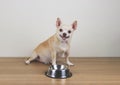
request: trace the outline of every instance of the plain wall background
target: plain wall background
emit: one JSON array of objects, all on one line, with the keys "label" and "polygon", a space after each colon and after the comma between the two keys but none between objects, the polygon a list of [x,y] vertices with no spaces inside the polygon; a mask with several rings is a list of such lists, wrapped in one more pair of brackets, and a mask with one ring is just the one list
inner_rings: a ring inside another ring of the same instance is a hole
[{"label": "plain wall background", "polygon": [[119,57],[120,55],[120,0],[0,0],[0,57],[19,57],[30,56],[32,52],[33,49],[41,42],[42,42],[55,33],[56,29],[55,23],[57,17],[60,17],[64,24],[70,24],[75,20],[79,21],[78,22],[78,27],[77,29],[74,33],[71,44],[71,51],[70,56],[75,57]]}]

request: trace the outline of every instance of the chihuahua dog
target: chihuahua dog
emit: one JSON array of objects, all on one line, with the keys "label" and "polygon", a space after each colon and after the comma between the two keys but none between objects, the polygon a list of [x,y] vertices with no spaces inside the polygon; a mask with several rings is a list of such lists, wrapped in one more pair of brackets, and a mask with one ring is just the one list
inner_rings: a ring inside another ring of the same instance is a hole
[{"label": "chihuahua dog", "polygon": [[51,63],[53,65],[57,64],[56,63],[57,56],[58,57],[65,57],[66,61],[67,64],[69,65],[73,65],[69,60],[69,59],[70,43],[72,35],[74,31],[75,29],[76,31],[77,25],[77,21],[75,21],[70,25],[66,25],[62,24],[61,20],[59,19],[61,18],[57,18],[56,25],[57,29],[55,34],[51,37],[42,43],[38,45],[39,46],[35,48],[33,52],[31,57],[26,61],[25,62],[26,64],[30,64],[30,62],[36,59],[41,62],[46,64]]}]

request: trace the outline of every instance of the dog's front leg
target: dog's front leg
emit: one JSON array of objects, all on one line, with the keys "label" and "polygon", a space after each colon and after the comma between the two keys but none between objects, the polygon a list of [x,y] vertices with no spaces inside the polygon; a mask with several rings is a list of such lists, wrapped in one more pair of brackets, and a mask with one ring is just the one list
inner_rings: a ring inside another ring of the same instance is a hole
[{"label": "dog's front leg", "polygon": [[65,54],[66,58],[65,56],[66,60],[66,63],[69,65],[74,65],[74,64],[70,62],[69,57],[69,52],[66,52]]},{"label": "dog's front leg", "polygon": [[51,52],[52,64],[52,65],[56,65],[56,51],[52,51],[54,52]]}]

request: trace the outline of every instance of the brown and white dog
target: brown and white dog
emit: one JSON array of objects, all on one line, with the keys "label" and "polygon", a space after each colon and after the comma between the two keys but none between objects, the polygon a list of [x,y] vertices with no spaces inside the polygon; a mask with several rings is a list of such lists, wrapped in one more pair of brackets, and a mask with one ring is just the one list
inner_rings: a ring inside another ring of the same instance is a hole
[{"label": "brown and white dog", "polygon": [[75,21],[70,25],[66,25],[62,24],[62,23],[60,19],[61,18],[57,18],[56,25],[57,29],[55,34],[45,41],[43,43],[39,44],[39,46],[35,48],[33,52],[31,57],[26,61],[25,62],[26,64],[30,64],[30,62],[36,59],[41,62],[46,64],[51,63],[52,63],[53,66],[54,64],[55,66],[56,62],[57,57],[65,57],[66,61],[67,64],[69,65],[73,65],[69,60],[69,59],[70,43],[72,35],[74,31],[75,29],[76,31],[77,25],[77,21]]}]

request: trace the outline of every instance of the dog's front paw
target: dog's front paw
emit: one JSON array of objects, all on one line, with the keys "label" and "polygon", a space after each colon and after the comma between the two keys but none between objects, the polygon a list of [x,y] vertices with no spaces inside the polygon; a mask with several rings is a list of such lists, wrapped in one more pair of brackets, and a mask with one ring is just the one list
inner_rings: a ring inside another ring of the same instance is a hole
[{"label": "dog's front paw", "polygon": [[68,65],[72,65],[73,67],[74,64],[70,62],[67,62]]},{"label": "dog's front paw", "polygon": [[26,60],[28,61],[25,61],[26,64],[30,64],[30,61]]}]

